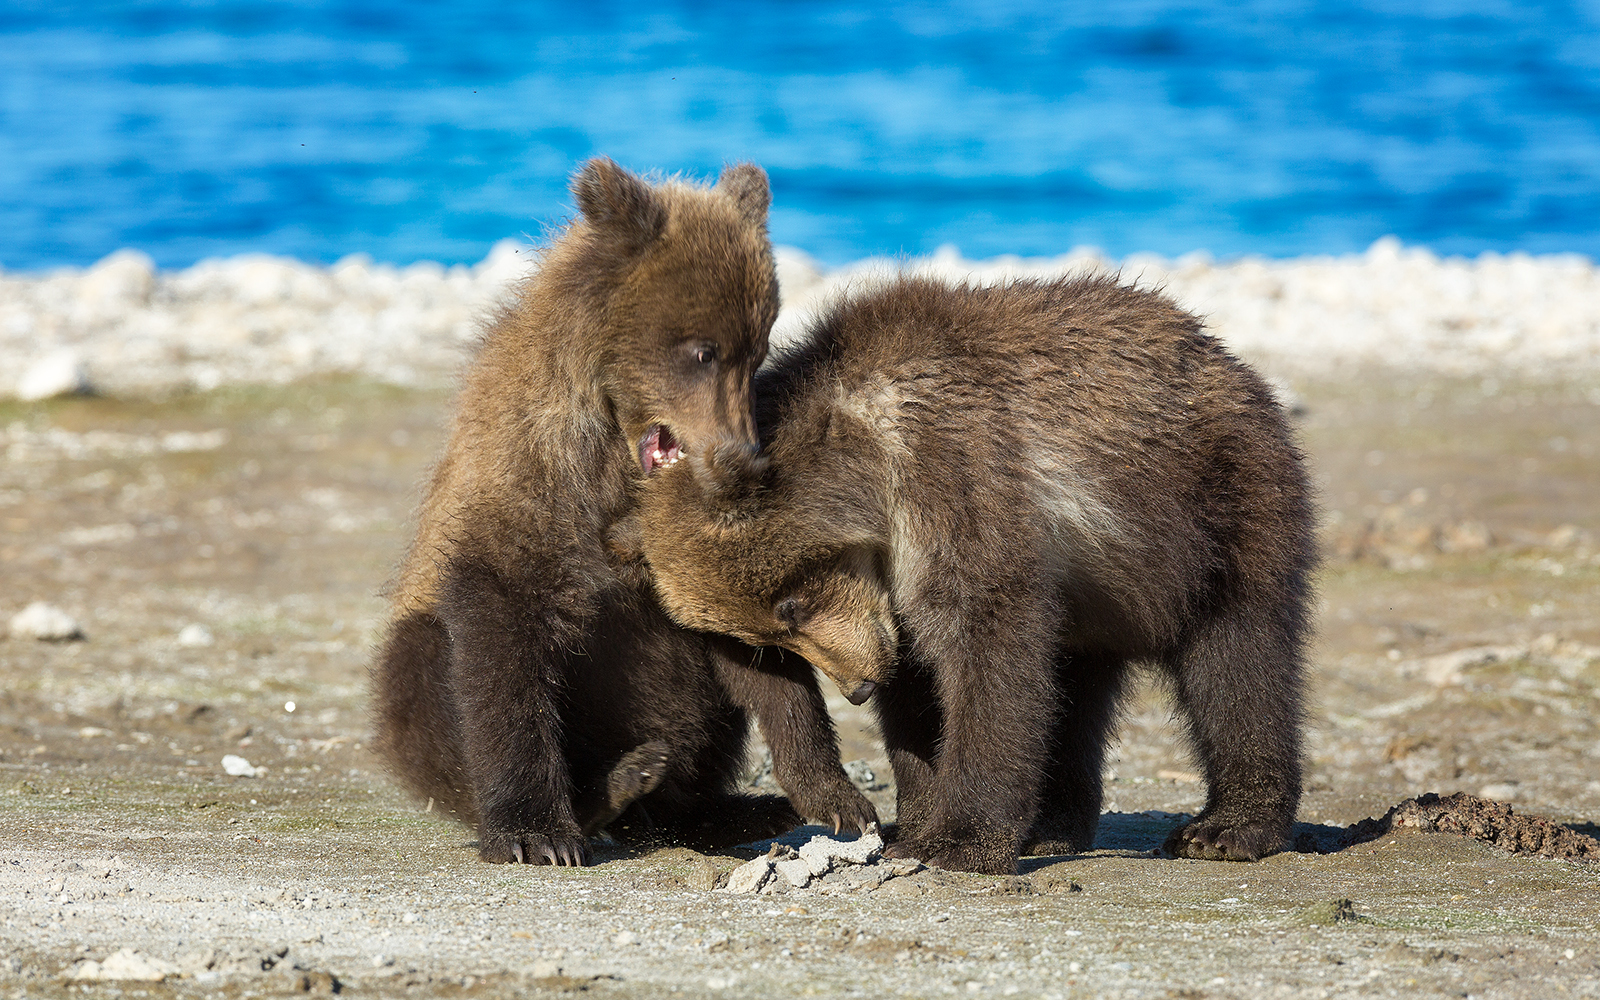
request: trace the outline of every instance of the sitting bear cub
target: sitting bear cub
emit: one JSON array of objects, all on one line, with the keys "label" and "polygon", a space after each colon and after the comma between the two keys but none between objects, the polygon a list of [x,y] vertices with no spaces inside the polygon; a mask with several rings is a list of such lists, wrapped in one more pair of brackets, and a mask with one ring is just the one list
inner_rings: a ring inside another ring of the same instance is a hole
[{"label": "sitting bear cub", "polygon": [[864,830],[876,814],[840,767],[835,735],[812,669],[795,657],[763,655],[728,639],[680,629],[661,610],[637,567],[618,556],[610,542],[613,525],[629,517],[641,482],[669,466],[711,468],[721,455],[751,454],[757,445],[749,391],[777,312],[776,278],[766,227],[769,192],[765,173],[750,165],[729,168],[713,188],[670,182],[652,185],[600,158],[579,172],[572,187],[583,216],[555,237],[514,302],[492,323],[464,380],[450,439],[426,489],[415,537],[394,590],[389,625],[372,672],[378,753],[409,788],[477,827],[481,859],[571,865],[587,861],[586,837],[603,828],[704,847],[734,844],[789,829],[799,818],[784,799],[735,795],[751,713],[773,751],[776,778],[801,814]]},{"label": "sitting bear cub", "polygon": [[1172,832],[1167,849],[1185,857],[1254,860],[1284,846],[1301,790],[1302,668],[1313,545],[1313,503],[1300,455],[1270,388],[1167,299],[1099,276],[972,288],[907,277],[839,304],[815,323],[808,339],[757,374],[755,392],[763,454],[720,468],[674,467],[644,486],[635,537],[666,607],[680,624],[804,654],[858,703],[872,697],[898,785],[899,822],[890,853],[960,870],[1014,872],[1019,853],[1068,853],[1091,847],[1101,806],[1103,756],[1132,666],[1147,663],[1169,682],[1207,782],[1208,802],[1194,821]]}]

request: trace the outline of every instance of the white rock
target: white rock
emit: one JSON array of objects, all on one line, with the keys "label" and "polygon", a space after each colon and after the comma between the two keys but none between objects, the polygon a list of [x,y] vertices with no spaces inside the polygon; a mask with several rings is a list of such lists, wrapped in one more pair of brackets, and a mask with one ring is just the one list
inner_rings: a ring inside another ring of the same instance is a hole
[{"label": "white rock", "polygon": [[776,862],[774,866],[778,874],[782,876],[789,884],[797,888],[804,888],[810,881],[813,874],[806,860],[799,857]]},{"label": "white rock", "polygon": [[198,648],[211,646],[215,642],[212,634],[205,626],[195,623],[184,626],[179,632],[176,641],[179,646],[187,648]]},{"label": "white rock", "polygon": [[854,866],[846,870],[845,877],[847,882],[852,888],[870,890],[875,889],[897,874],[894,867],[886,865],[877,865]]},{"label": "white rock", "polygon": [[496,285],[508,286],[527,276],[534,268],[537,257],[531,245],[512,239],[502,239],[493,245],[488,255],[475,268],[478,277]]},{"label": "white rock", "polygon": [[827,857],[830,867],[836,867],[838,862],[855,865],[871,864],[881,856],[883,841],[877,827],[873,824],[866,833],[850,841],[837,840],[823,835],[816,836],[799,850],[800,855],[815,872],[817,857]]},{"label": "white rock", "polygon": [[19,638],[31,638],[47,641],[65,641],[83,639],[85,635],[80,624],[67,612],[44,602],[33,602],[12,617],[9,622],[10,635]]},{"label": "white rock", "polygon": [[1410,661],[1401,665],[1399,672],[1404,676],[1417,676],[1438,687],[1454,686],[1463,683],[1466,671],[1478,667],[1517,660],[1526,654],[1526,649],[1513,646],[1481,646],[1467,648]]},{"label": "white rock", "polygon": [[806,864],[811,875],[819,877],[829,872],[833,866],[833,857],[828,848],[829,841],[819,835],[799,849],[799,860]]},{"label": "white rock", "polygon": [[815,259],[804,251],[791,246],[776,246],[773,251],[781,302],[786,306],[798,302],[810,291],[821,283],[824,277],[822,269]]},{"label": "white rock", "polygon": [[1517,799],[1519,792],[1518,784],[1514,782],[1497,782],[1484,785],[1479,791],[1479,796],[1485,799],[1497,801],[1505,801]]},{"label": "white rock", "polygon": [[238,777],[258,777],[264,773],[266,769],[252,766],[248,760],[237,755],[230,754],[223,757],[221,763],[226,774]]},{"label": "white rock", "polygon": [[179,969],[170,963],[140,953],[124,947],[99,963],[91,960],[78,963],[66,974],[66,979],[82,981],[133,981],[158,982],[179,973]]},{"label": "white rock", "polygon": [[112,253],[89,268],[84,274],[78,289],[80,298],[93,304],[115,308],[147,303],[155,285],[155,268],[153,260],[145,253],[130,249],[121,249]]},{"label": "white rock", "polygon": [[72,349],[61,349],[48,354],[27,368],[16,387],[16,397],[27,402],[72,395],[81,395],[93,392],[87,369],[78,352]]},{"label": "white rock", "polygon": [[774,864],[773,859],[764,856],[753,860],[734,869],[730,874],[728,883],[722,891],[733,893],[758,893],[773,874]]}]

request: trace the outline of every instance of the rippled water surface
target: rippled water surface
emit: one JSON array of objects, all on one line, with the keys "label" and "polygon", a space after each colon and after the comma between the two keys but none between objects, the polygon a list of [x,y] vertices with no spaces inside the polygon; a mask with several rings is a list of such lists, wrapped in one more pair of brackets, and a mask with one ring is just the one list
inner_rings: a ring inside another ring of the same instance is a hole
[{"label": "rippled water surface", "polygon": [[834,262],[874,253],[923,252],[953,242],[968,256],[1054,254],[1086,242],[1120,255],[1131,251],[1291,254],[1356,251],[1387,232],[1445,253],[1600,250],[1600,5],[1480,1],[1347,4],[990,2],[966,14],[918,4],[782,3],[306,2],[8,3],[0,13],[0,265],[13,270],[88,263],[121,246],[138,246],[169,267],[211,255],[261,250],[327,262],[358,250],[389,261],[477,261],[496,238],[538,233],[570,210],[564,178],[585,157],[606,152],[631,167],[708,174],[730,159],[756,159],[772,173],[774,237]]}]

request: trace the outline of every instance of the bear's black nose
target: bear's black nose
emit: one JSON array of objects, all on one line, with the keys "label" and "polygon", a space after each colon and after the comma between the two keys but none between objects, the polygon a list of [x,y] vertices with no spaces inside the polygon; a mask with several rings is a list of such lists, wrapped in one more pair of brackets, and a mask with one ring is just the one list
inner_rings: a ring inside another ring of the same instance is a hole
[{"label": "bear's black nose", "polygon": [[869,699],[877,687],[877,682],[870,680],[865,680],[852,692],[846,695],[847,699],[851,704],[859,706]]}]

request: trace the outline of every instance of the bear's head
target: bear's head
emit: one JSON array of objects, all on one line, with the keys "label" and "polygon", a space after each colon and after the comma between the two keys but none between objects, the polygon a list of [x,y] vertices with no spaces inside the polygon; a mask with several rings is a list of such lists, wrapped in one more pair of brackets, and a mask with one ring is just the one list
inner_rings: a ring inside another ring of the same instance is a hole
[{"label": "bear's head", "polygon": [[648,477],[686,457],[704,465],[732,456],[753,454],[759,446],[752,411],[751,378],[766,355],[770,331],[778,313],[778,289],[766,221],[770,195],[766,174],[750,163],[727,168],[710,189],[674,180],[651,184],[602,157],[588,162],[573,179],[572,190],[583,217],[573,228],[584,249],[569,277],[575,294],[589,296],[591,316],[605,335],[597,339],[595,365],[615,418]]},{"label": "bear's head", "polygon": [[759,462],[745,464],[756,480],[732,488],[725,478],[710,490],[693,464],[654,477],[642,492],[636,514],[617,529],[612,544],[643,558],[664,608],[683,627],[727,634],[753,645],[776,645],[800,654],[834,681],[853,704],[862,704],[893,671],[900,639],[879,550],[867,539],[840,538],[837,531],[808,515],[801,498],[785,495],[771,483],[770,470]]}]

